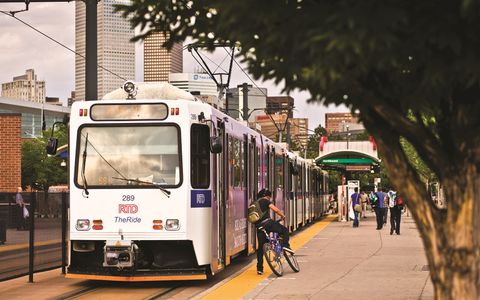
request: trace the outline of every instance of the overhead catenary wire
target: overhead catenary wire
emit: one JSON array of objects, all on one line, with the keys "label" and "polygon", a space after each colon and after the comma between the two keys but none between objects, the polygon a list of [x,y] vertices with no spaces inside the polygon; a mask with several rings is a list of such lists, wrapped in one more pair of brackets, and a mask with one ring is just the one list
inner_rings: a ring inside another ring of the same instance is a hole
[{"label": "overhead catenary wire", "polygon": [[[247,77],[255,86],[265,97],[269,97],[263,91],[255,82],[251,77],[240,65],[234,57],[233,59],[235,63],[238,67]],[[307,130],[307,131],[315,133],[315,130],[312,130],[306,127],[298,125],[292,122],[290,122],[290,124],[296,127]],[[270,114],[267,114],[267,115],[279,131],[281,130],[282,132],[285,128],[285,127],[282,129],[278,128],[278,127],[273,119]],[[288,117],[286,121],[287,123],[288,121]]]},{"label": "overhead catenary wire", "polygon": [[[44,33],[38,29],[24,21],[20,19],[13,14],[9,12],[5,11],[0,11],[0,12],[13,18],[30,28],[47,38],[57,44],[71,52],[81,57],[86,60],[86,57],[83,55],[70,48],[64,44]],[[115,76],[125,81],[128,81],[125,78],[108,69],[97,63],[97,67],[98,67]]]},{"label": "overhead catenary wire", "polygon": [[[13,18],[35,31],[57,44],[71,52],[81,57],[86,60],[86,56],[79,53],[60,42],[54,38],[48,35],[36,28],[32,25],[15,16],[14,13],[6,11],[0,11],[2,13]],[[233,56],[233,52],[229,53],[225,47],[222,48],[227,52],[228,55],[224,57],[224,58],[220,64],[216,63],[207,56],[205,56],[209,61],[216,65],[215,73],[220,67],[221,70],[227,72],[221,67],[221,63],[230,55],[233,59],[233,60],[238,67],[264,96],[268,97],[266,93],[262,90],[245,70],[241,66],[238,62]],[[108,69],[97,63],[97,67],[98,67],[115,76],[127,82],[127,79],[116,73]],[[267,114],[275,126],[279,131],[285,131],[285,126],[281,129],[279,128],[271,115]],[[315,131],[299,125],[295,124],[291,122],[290,124],[294,126],[302,129],[306,129],[307,131],[315,133]],[[205,68],[202,65],[194,55],[192,55],[196,61],[204,70],[206,72]],[[183,46],[183,50],[187,49],[187,46]],[[288,117],[286,121],[288,123]]]}]

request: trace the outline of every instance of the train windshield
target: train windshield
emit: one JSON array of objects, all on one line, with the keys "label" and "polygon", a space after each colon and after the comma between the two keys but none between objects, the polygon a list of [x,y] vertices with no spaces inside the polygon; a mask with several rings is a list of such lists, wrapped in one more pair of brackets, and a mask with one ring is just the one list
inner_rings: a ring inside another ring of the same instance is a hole
[{"label": "train windshield", "polygon": [[75,182],[77,186],[84,188],[125,187],[132,188],[149,188],[155,186],[175,187],[181,185],[181,170],[180,135],[179,128],[174,125],[144,126],[116,125],[114,126],[83,126],[78,133],[78,150],[76,160],[76,171]]}]

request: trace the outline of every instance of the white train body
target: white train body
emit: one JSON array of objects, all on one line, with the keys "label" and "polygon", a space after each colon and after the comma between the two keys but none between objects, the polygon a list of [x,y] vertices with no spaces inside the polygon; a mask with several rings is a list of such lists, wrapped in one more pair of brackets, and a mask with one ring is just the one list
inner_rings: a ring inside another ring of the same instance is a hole
[{"label": "white train body", "polygon": [[[130,100],[121,99],[75,102],[71,110],[69,151],[70,157],[70,232],[68,277],[103,280],[138,281],[204,279],[209,275],[220,271],[230,263],[230,259],[241,254],[247,255],[254,252],[256,239],[254,227],[246,222],[246,208],[259,189],[266,187],[274,191],[275,204],[288,213],[287,225],[292,231],[322,215],[326,210],[325,175],[309,161],[297,157],[282,147],[212,107],[184,95],[187,100],[142,99]],[[218,147],[218,141],[223,145],[221,153],[212,153],[210,149]]]}]

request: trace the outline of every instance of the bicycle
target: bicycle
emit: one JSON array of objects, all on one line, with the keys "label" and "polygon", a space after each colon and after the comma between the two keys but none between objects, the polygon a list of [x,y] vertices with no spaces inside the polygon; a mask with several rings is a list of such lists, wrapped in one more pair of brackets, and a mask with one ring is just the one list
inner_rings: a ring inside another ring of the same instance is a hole
[{"label": "bicycle", "polygon": [[284,250],[280,242],[281,238],[280,238],[278,233],[274,232],[268,233],[262,226],[261,229],[265,234],[267,238],[268,242],[263,245],[263,250],[264,256],[269,266],[275,275],[279,276],[283,276],[282,254],[284,256],[287,262],[294,272],[299,272],[300,268],[297,260],[294,254],[288,251]]}]

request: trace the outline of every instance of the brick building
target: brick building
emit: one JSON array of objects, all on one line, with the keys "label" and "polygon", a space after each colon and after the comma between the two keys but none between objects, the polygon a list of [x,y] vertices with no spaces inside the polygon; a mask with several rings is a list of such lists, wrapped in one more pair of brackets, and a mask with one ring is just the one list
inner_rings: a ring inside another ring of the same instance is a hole
[{"label": "brick building", "polygon": [[325,116],[325,128],[328,133],[344,131],[342,127],[344,123],[345,124],[358,124],[359,122],[359,117],[357,114],[353,114],[349,112],[344,112],[346,113],[326,113]]},{"label": "brick building", "polygon": [[[278,114],[274,115],[264,115],[256,116],[255,123],[261,126],[261,133],[268,137],[270,139],[274,141],[278,140],[279,129],[283,130],[284,137],[287,133],[286,130],[286,126],[287,116],[284,114]],[[308,140],[308,118],[288,118],[288,122],[290,123],[290,134],[292,141],[296,142],[300,147],[306,147]]]},{"label": "brick building", "polygon": [[272,114],[278,113],[282,113],[287,115],[291,118],[293,118],[294,98],[290,96],[268,96],[266,100],[267,109],[267,113]]},{"label": "brick building", "polygon": [[21,186],[21,113],[0,113],[0,135],[1,139],[0,146],[0,192],[16,192],[17,187]]}]

